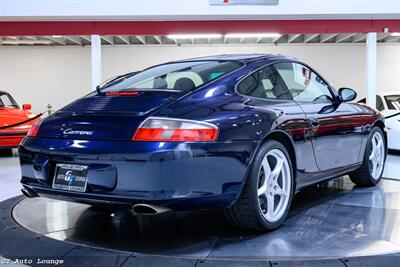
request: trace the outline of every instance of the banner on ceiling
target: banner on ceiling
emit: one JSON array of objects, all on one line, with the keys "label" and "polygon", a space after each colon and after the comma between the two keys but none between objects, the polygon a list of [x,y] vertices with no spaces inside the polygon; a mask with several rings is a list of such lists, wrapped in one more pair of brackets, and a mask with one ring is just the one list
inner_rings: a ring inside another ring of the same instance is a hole
[{"label": "banner on ceiling", "polygon": [[210,5],[275,5],[279,4],[279,0],[209,0]]}]

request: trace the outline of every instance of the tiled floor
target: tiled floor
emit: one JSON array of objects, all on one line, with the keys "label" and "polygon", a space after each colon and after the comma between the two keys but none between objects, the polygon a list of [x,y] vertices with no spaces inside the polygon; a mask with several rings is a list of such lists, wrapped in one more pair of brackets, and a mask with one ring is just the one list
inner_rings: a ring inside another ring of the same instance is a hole
[{"label": "tiled floor", "polygon": [[[19,183],[20,175],[19,161],[17,157],[0,157],[0,201],[4,200],[9,198],[20,194],[21,187]],[[387,161],[385,171],[383,176],[387,178],[400,179],[400,155],[389,155]]]}]

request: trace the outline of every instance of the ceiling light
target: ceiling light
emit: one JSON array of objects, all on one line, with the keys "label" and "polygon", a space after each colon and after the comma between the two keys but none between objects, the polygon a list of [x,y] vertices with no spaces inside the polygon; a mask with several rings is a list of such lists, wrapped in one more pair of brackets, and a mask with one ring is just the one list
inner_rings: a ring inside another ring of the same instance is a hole
[{"label": "ceiling light", "polygon": [[63,38],[63,36],[59,35],[52,35],[53,38]]},{"label": "ceiling light", "polygon": [[391,33],[391,36],[399,37],[400,36],[400,32],[393,32],[395,33]]},{"label": "ceiling light", "polygon": [[281,34],[277,33],[232,33],[224,35],[228,38],[276,38],[281,36]]},{"label": "ceiling light", "polygon": [[168,38],[173,39],[189,39],[202,38],[206,39],[211,38],[220,38],[223,36],[220,34],[170,34],[172,35],[167,35]]},{"label": "ceiling light", "polygon": [[50,44],[54,43],[52,41],[44,40],[4,40],[3,39],[2,44]]}]

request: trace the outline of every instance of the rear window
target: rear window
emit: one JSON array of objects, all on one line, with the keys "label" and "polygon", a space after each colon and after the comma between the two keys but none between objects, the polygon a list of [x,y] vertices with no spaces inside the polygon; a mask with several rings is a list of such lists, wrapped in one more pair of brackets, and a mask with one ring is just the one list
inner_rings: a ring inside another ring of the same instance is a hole
[{"label": "rear window", "polygon": [[191,62],[181,62],[164,64],[147,69],[133,76],[129,76],[125,79],[120,79],[113,83],[109,84],[102,88],[103,92],[134,90],[157,90],[180,91],[191,91],[220,77],[239,68],[243,65],[239,62],[227,61],[193,61]]},{"label": "rear window", "polygon": [[386,104],[387,102],[388,109],[396,110],[400,110],[400,95],[388,95],[390,96],[385,96]]}]

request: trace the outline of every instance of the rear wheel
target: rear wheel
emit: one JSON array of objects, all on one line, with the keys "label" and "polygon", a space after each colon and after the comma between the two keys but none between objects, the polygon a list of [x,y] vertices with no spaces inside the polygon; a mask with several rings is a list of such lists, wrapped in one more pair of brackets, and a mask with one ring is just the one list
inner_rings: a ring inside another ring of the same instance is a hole
[{"label": "rear wheel", "polygon": [[269,140],[260,149],[258,153],[240,197],[232,207],[227,208],[225,213],[228,221],[237,226],[257,230],[271,230],[280,226],[287,216],[292,200],[294,189],[293,169],[289,154],[284,146],[280,143],[274,140]]},{"label": "rear wheel", "polygon": [[381,180],[384,168],[387,153],[384,136],[380,128],[375,126],[370,133],[367,143],[364,157],[363,164],[359,169],[349,174],[352,182],[360,186],[373,186],[377,184]]}]

